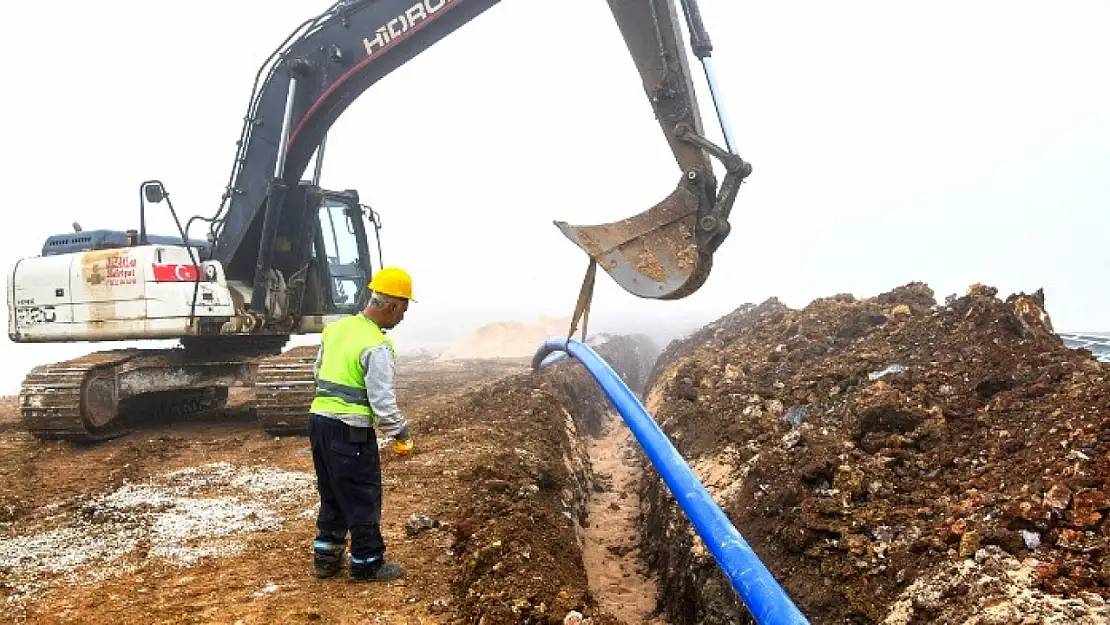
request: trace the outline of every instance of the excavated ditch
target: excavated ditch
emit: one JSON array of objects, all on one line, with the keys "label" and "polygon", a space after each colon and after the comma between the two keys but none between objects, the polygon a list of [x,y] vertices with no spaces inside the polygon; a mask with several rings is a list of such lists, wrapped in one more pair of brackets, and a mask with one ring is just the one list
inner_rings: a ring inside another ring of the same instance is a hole
[{"label": "excavated ditch", "polygon": [[[649,377],[647,407],[750,544],[812,623],[911,625],[930,623],[1110,623],[1110,370],[1085,351],[1068,349],[1054,333],[1041,291],[999,299],[994,288],[978,285],[939,306],[926,284],[912,283],[866,300],[844,295],[819,299],[797,311],[774,299],[742,307],[665,350]],[[659,584],[658,605],[671,624],[728,624],[753,622],[656,473],[644,469],[641,479],[641,549]]]},{"label": "excavated ditch", "polygon": [[[589,455],[591,446],[613,432],[610,405],[599,386],[579,364],[566,360],[540,372],[506,377],[464,395],[446,411],[425,417],[425,431],[450,430],[456,434],[458,451],[466,455],[449,500],[439,506],[440,514],[453,536],[452,550],[462,563],[451,585],[459,602],[455,611],[464,622],[501,623],[562,623],[569,613],[578,612],[593,625],[615,624],[623,621],[591,587],[591,574],[597,587],[597,571],[587,570],[592,531],[612,530],[610,522],[597,524],[594,494],[614,494],[612,476],[595,474]],[[614,336],[595,348],[633,388],[641,388],[658,352],[646,337]],[[635,525],[624,509],[626,559],[635,559]],[[601,577],[601,594],[614,590],[612,577]],[[630,579],[636,574],[624,566],[618,573]]]}]

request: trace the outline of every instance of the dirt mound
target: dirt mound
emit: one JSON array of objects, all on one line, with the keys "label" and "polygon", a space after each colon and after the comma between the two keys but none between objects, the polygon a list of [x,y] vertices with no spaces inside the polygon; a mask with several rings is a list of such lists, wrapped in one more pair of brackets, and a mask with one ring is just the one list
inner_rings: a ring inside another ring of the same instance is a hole
[{"label": "dirt mound", "polygon": [[[466,397],[429,427],[447,426],[457,433],[459,449],[466,450],[450,500],[439,507],[454,540],[450,548],[461,565],[452,582],[461,615],[491,623],[557,623],[572,609],[589,613],[588,584],[579,549],[579,526],[584,522],[590,470],[567,406],[587,412],[602,399],[572,371],[553,371],[540,376],[526,374],[501,380]],[[576,387],[574,399],[563,394],[562,386]]]},{"label": "dirt mound", "polygon": [[443,351],[439,356],[440,360],[530,357],[545,340],[552,336],[565,335],[570,327],[570,317],[542,317],[532,323],[525,323],[513,321],[504,321],[487,324],[461,339]]},{"label": "dirt mound", "polygon": [[[745,326],[744,319],[756,305],[746,304],[717,320],[710,323],[683,339],[671,341],[658,357],[645,382],[645,387],[649,389],[655,385],[666,369],[682,358],[700,348],[722,347],[727,339],[735,336],[737,329]],[[774,305],[780,302],[773,298],[763,305]]]},{"label": "dirt mound", "polygon": [[[817,300],[802,310],[791,310],[775,299],[743,307],[688,339],[668,346],[654,372],[648,407],[748,541],[813,623],[1096,623],[1110,620],[1110,557],[1110,370],[1086,352],[1068,349],[1053,332],[1041,291],[998,299],[995,289],[975,284],[966,295],[937,306],[927,285],[915,282],[863,301],[846,294]],[[650,469],[644,473],[644,549],[650,564],[661,573],[661,602],[673,623],[736,623],[746,612],[660,481]]]},{"label": "dirt mound", "polygon": [[591,346],[598,355],[609,363],[634,393],[640,394],[647,388],[650,375],[660,355],[660,349],[650,337],[644,334],[624,335],[599,334],[588,339],[587,344]]}]

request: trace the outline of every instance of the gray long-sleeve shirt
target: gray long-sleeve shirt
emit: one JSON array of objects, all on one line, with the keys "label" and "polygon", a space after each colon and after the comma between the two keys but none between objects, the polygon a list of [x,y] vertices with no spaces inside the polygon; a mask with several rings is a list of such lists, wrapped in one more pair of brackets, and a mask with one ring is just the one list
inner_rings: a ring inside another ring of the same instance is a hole
[{"label": "gray long-sleeve shirt", "polygon": [[[395,370],[395,356],[389,345],[384,343],[363,350],[360,355],[360,361],[364,371],[367,398],[373,411],[377,418],[377,426],[383,435],[403,440],[409,438],[408,425],[398,408],[394,386]],[[370,421],[365,415],[333,413],[318,411],[314,414],[339,420],[354,427],[370,427]],[[314,368],[314,374],[318,377],[323,355],[323,344],[320,345]]]}]

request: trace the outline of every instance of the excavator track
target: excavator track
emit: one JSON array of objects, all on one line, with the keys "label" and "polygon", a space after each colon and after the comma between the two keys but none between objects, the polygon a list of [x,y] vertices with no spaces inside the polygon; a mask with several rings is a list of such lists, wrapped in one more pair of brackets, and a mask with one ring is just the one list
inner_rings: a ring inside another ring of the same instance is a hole
[{"label": "excavator track", "polygon": [[308,428],[309,409],[315,393],[314,364],[318,349],[315,345],[292,348],[283,354],[260,360],[255,375],[255,414],[261,427],[266,433],[276,436],[306,436]]},{"label": "excavator track", "polygon": [[253,362],[237,353],[217,354],[180,349],[150,350],[127,349],[96,352],[74,359],[35,367],[24,379],[19,396],[21,417],[27,430],[40,439],[90,443],[120,437],[136,430],[141,426],[203,411],[221,408],[227,403],[228,387],[252,377]]},{"label": "excavator track", "polygon": [[[72,360],[34,367],[24,379],[19,398],[21,418],[29,431],[38,438],[49,440],[68,440],[78,442],[93,442],[123,435],[135,429],[109,416],[107,420],[99,409],[103,394],[97,393],[102,372],[130,360],[139,353],[136,349],[92,353]],[[92,393],[86,397],[86,389]]]}]

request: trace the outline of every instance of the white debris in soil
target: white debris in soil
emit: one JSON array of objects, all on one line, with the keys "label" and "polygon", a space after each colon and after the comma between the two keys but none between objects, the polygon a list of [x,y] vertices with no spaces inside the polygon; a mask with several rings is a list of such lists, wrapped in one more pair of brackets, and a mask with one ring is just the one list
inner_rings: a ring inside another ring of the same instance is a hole
[{"label": "white debris in soil", "polygon": [[[256,468],[249,471],[242,471],[233,477],[231,484],[234,488],[246,489],[253,493],[265,496],[268,501],[275,501],[282,504],[292,504],[302,502],[307,493],[311,494],[315,487],[315,477],[307,473],[292,473],[285,471],[267,468]],[[296,484],[291,484],[291,479],[295,480]]]},{"label": "white debris in soil", "polygon": [[[161,474],[142,484],[127,483],[111,493],[90,499],[66,525],[43,533],[0,538],[0,573],[10,604],[19,603],[52,583],[87,583],[122,573],[134,567],[132,560],[163,560],[183,567],[195,564],[200,558],[233,555],[241,549],[241,534],[278,529],[292,509],[301,509],[316,493],[312,474],[255,467],[237,467],[223,461]],[[119,562],[129,555],[128,562]]]},{"label": "white debris in soil", "polygon": [[1035,588],[1037,561],[1031,557],[1020,561],[993,545],[978,550],[973,559],[965,559],[936,568],[933,572],[914,581],[891,606],[882,625],[907,625],[924,617],[930,622],[964,625],[1005,625],[1028,622],[1056,625],[1096,625],[1110,622],[1110,605],[1094,593],[1078,593],[1078,597],[1066,599]]},{"label": "white debris in soil", "polygon": [[271,580],[261,588],[253,593],[254,598],[262,598],[277,592],[279,590],[279,586],[273,582]]}]

